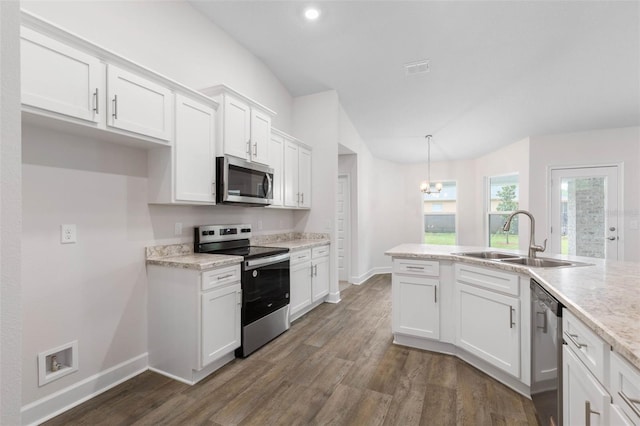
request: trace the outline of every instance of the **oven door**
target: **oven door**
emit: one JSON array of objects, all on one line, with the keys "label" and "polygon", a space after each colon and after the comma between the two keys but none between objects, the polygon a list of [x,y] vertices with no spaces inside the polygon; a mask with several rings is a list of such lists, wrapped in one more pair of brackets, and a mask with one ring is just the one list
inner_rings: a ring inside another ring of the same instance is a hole
[{"label": "oven door", "polygon": [[249,162],[230,156],[223,156],[216,159],[217,171],[217,203],[224,203],[239,204],[249,206],[265,206],[271,204],[273,200],[273,169],[265,166]]},{"label": "oven door", "polygon": [[245,326],[289,304],[290,278],[289,253],[244,261],[243,263],[242,289],[243,293],[242,316],[242,325]]}]

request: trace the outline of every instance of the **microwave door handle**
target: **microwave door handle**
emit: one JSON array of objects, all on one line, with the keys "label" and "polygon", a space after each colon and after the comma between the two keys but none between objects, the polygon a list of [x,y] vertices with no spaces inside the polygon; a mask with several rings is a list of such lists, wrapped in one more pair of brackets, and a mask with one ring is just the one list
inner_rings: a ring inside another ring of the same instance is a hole
[{"label": "microwave door handle", "polygon": [[264,194],[265,198],[268,198],[271,191],[272,182],[269,173],[265,173],[265,175],[263,181],[263,185],[265,180],[266,180],[266,186],[264,190]]}]

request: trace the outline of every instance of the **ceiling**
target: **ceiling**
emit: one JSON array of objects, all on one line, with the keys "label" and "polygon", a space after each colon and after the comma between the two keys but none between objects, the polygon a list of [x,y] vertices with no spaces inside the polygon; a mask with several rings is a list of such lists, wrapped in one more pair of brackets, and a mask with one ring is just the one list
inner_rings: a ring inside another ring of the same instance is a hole
[{"label": "ceiling", "polygon": [[[192,5],[266,63],[294,97],[335,88],[345,110],[374,156],[400,162],[425,161],[427,156],[425,134],[432,134],[432,161],[474,158],[529,136],[640,125],[640,1],[316,1],[322,15],[315,23],[302,19],[303,9],[311,3],[299,1],[189,1]],[[404,64],[424,59],[430,60],[430,72],[407,77]]]}]

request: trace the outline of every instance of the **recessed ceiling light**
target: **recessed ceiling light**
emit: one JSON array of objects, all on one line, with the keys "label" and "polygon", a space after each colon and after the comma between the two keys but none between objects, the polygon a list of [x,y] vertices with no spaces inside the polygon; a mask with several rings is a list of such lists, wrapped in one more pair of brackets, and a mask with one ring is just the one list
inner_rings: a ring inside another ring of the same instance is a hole
[{"label": "recessed ceiling light", "polygon": [[307,20],[313,21],[318,19],[320,15],[320,11],[315,8],[311,7],[306,9],[305,8],[304,15]]}]

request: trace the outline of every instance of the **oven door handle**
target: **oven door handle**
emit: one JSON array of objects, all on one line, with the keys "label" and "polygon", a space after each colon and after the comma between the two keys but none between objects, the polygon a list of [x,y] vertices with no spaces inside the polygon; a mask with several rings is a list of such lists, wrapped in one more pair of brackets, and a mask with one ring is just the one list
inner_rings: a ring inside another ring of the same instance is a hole
[{"label": "oven door handle", "polygon": [[289,260],[290,256],[288,252],[280,255],[272,256],[250,260],[245,261],[245,270],[251,270],[260,267],[282,262],[282,261]]}]

